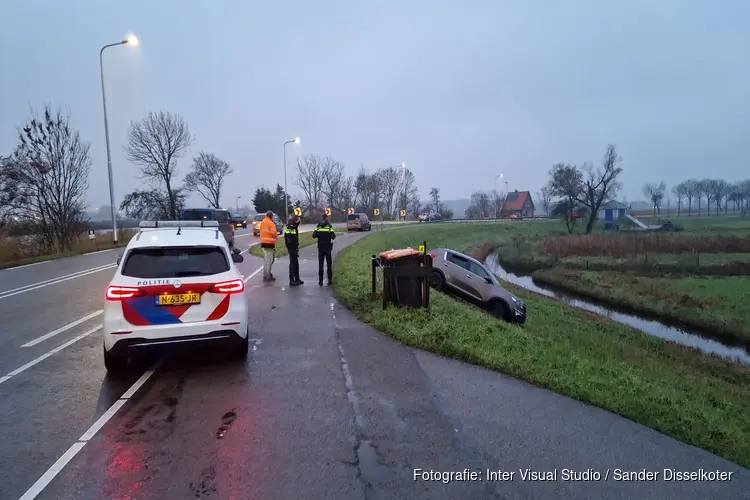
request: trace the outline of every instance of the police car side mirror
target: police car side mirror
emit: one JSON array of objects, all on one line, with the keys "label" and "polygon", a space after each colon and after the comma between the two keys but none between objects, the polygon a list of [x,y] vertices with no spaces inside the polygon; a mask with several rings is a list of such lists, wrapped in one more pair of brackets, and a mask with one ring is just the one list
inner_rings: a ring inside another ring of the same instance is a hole
[{"label": "police car side mirror", "polygon": [[122,254],[118,256],[116,263],[118,266],[121,262],[122,256]]},{"label": "police car side mirror", "polygon": [[234,263],[241,263],[244,261],[244,257],[238,253],[233,253],[232,255],[232,259]]},{"label": "police car side mirror", "polygon": [[241,252],[238,248],[234,247],[233,246],[232,251],[233,253],[239,255]]},{"label": "police car side mirror", "polygon": [[492,281],[490,277],[484,277],[484,278],[486,282],[486,283],[491,284],[492,284]]}]

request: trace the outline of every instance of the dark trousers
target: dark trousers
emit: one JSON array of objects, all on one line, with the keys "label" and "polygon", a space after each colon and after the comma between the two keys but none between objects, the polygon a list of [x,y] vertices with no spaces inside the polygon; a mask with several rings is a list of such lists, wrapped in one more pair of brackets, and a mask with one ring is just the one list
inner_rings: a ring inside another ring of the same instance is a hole
[{"label": "dark trousers", "polygon": [[327,278],[329,282],[332,280],[332,257],[331,250],[324,250],[318,249],[319,273],[319,282],[323,282],[324,266],[324,262],[327,267]]},{"label": "dark trousers", "polygon": [[299,275],[299,253],[298,249],[289,251],[289,276],[290,282],[300,280]]}]

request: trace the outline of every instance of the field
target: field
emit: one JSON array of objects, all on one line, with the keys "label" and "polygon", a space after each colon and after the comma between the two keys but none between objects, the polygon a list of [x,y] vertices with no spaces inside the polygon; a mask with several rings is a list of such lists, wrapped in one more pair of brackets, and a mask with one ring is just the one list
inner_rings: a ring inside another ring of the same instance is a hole
[{"label": "field", "polygon": [[[314,244],[316,241],[312,236],[312,232],[299,233],[299,242],[300,248]],[[288,254],[288,252],[283,235],[280,235],[276,244],[276,258],[279,258]],[[260,245],[255,245],[250,248],[249,253],[258,257],[263,257],[263,251]],[[347,233],[346,228],[334,228],[336,233]]]},{"label": "field", "polygon": [[750,219],[729,216],[711,217],[680,218],[678,222],[686,230],[678,233],[597,232],[591,235],[550,235],[539,238],[518,238],[500,243],[497,249],[499,261],[510,270],[531,272],[536,280],[598,301],[654,316],[707,332],[716,337],[750,345],[750,320],[743,309],[750,297]]},{"label": "field", "polygon": [[[0,270],[33,263],[78,255],[90,252],[115,248],[112,233],[98,233],[95,240],[90,240],[87,234],[83,234],[74,244],[70,251],[59,253],[40,253],[33,244],[24,243],[22,239],[16,238],[8,238],[0,239]],[[124,247],[137,230],[133,229],[119,229],[118,247]]]},{"label": "field", "polygon": [[527,305],[530,317],[524,326],[511,325],[495,319],[479,309],[439,293],[431,294],[431,311],[389,308],[383,312],[381,299],[370,294],[370,255],[391,248],[416,247],[425,239],[429,248],[444,246],[469,253],[482,254],[501,242],[510,244],[559,233],[559,223],[530,221],[521,223],[474,224],[445,224],[401,229],[373,234],[340,252],[334,265],[337,278],[334,287],[337,297],[363,321],[409,345],[484,366],[620,414],[683,441],[716,453],[747,467],[750,463],[750,368],[713,357],[659,339],[533,293],[508,285]]}]

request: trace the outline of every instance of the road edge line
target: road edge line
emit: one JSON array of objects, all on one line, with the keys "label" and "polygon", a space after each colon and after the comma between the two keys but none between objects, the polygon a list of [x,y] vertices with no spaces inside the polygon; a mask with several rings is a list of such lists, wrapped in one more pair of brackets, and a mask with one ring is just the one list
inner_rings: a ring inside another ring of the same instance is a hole
[{"label": "road edge line", "polygon": [[34,346],[48,339],[73,328],[81,324],[102,314],[104,309],[99,310],[94,312],[59,328],[26,343],[20,346],[22,348]]}]

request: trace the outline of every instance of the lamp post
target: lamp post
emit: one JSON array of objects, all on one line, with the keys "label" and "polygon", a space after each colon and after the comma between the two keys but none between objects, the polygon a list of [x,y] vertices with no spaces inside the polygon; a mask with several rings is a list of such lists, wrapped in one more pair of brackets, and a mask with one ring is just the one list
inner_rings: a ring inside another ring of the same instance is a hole
[{"label": "lamp post", "polygon": [[300,138],[296,137],[295,139],[288,141],[284,142],[284,174],[285,208],[285,219],[284,223],[288,223],[289,218],[288,207],[288,202],[287,179],[286,154],[286,146],[293,143],[298,145],[300,142]]},{"label": "lamp post", "polygon": [[114,244],[118,243],[116,215],[111,158],[106,100],[104,75],[103,66],[103,53],[106,48],[127,44],[135,46],[138,45],[138,40],[134,35],[130,35],[127,39],[114,43],[103,46],[100,51],[100,70],[104,118],[105,136],[109,185],[111,213],[113,232],[113,238]]},{"label": "lamp post", "polygon": [[[403,184],[406,168],[406,164],[402,162],[401,164],[393,168],[401,168],[399,184]],[[404,207],[400,207],[399,210],[403,208]],[[402,188],[403,190],[403,186],[399,186]],[[399,219],[400,217],[400,211],[399,213]],[[397,200],[397,202],[399,201],[401,200]]]},{"label": "lamp post", "polygon": [[[500,174],[496,175],[494,179],[494,192],[495,196],[497,196],[497,192],[496,183],[498,178],[502,179],[504,174]],[[498,201],[496,198],[494,201],[494,218],[498,218],[498,211],[497,207]]]},{"label": "lamp post", "polygon": [[240,200],[241,196],[237,196],[236,199],[236,209],[238,213],[239,211],[239,207],[238,202],[239,204],[239,198]]}]

